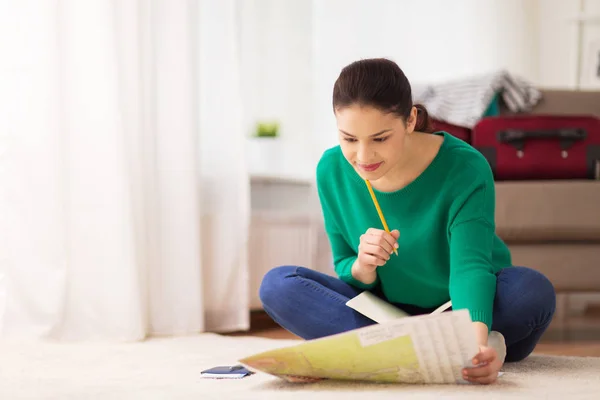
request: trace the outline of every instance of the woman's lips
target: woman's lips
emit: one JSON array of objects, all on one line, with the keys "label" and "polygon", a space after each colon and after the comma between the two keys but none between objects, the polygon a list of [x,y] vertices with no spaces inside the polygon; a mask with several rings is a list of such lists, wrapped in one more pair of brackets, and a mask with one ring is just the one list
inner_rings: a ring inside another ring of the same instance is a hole
[{"label": "woman's lips", "polygon": [[372,172],[379,168],[379,166],[384,162],[378,162],[380,163],[372,164],[357,164],[359,168],[367,172]]}]

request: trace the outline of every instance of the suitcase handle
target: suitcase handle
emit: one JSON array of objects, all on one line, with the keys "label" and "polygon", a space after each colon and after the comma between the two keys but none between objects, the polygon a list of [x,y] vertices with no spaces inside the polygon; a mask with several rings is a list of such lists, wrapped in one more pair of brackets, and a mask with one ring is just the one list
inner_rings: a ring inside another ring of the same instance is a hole
[{"label": "suitcase handle", "polygon": [[574,142],[584,140],[587,136],[587,130],[580,128],[564,128],[562,129],[536,130],[529,131],[514,129],[509,129],[497,132],[497,138],[500,143],[510,144],[520,151],[522,151],[526,140],[535,139],[558,139],[560,142],[562,151],[570,148]]}]

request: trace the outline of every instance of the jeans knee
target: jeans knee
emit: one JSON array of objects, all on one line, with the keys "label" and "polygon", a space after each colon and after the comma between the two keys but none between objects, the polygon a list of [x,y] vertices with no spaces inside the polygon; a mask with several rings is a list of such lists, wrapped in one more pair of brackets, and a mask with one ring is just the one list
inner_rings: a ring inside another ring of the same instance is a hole
[{"label": "jeans knee", "polygon": [[551,281],[543,274],[537,270],[523,267],[514,267],[514,272],[518,274],[524,286],[523,289],[529,294],[523,297],[526,304],[522,304],[522,307],[533,309],[537,311],[542,311],[547,317],[549,323],[553,316],[556,308],[556,294],[555,289]]},{"label": "jeans knee", "polygon": [[297,267],[293,266],[279,266],[268,271],[263,278],[259,290],[259,297],[262,304],[267,308],[272,309],[280,301],[281,297],[285,295],[287,283],[285,279],[296,274],[295,273]]},{"label": "jeans knee", "polygon": [[555,289],[552,283],[545,275],[538,271],[531,269],[532,273],[535,275],[534,282],[532,285],[535,289],[539,300],[540,306],[546,309],[549,314],[554,314],[556,306],[556,294]]}]

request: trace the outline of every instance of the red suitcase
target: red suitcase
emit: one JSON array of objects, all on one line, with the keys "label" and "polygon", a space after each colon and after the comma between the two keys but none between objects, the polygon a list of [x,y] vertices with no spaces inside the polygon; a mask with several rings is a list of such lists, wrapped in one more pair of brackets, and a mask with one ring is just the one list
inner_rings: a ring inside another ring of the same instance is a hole
[{"label": "red suitcase", "polygon": [[432,124],[435,131],[443,131],[447,132],[456,137],[470,144],[471,129],[451,124],[446,122],[433,119]]},{"label": "red suitcase", "polygon": [[600,179],[600,119],[592,116],[523,115],[515,116],[488,117],[479,121],[471,132],[472,146],[479,150],[487,159],[491,166],[496,180],[534,180],[557,179]]}]

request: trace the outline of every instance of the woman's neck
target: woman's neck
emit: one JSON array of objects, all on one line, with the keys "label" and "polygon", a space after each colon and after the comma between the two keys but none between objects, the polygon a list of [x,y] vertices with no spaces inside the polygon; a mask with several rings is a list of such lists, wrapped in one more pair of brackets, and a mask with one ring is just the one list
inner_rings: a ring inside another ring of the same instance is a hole
[{"label": "woman's neck", "polygon": [[378,190],[384,192],[391,192],[399,190],[405,187],[416,179],[431,163],[437,154],[443,141],[443,137],[419,132],[415,132],[406,137],[403,159],[382,177],[376,181],[372,182],[373,187]]}]

